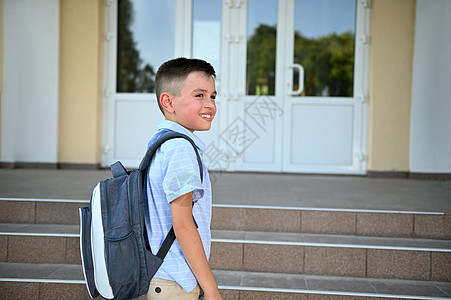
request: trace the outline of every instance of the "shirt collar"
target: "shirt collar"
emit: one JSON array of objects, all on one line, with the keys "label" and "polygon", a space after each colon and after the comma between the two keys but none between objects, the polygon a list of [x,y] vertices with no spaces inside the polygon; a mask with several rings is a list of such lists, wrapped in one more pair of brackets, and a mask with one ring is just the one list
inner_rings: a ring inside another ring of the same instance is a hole
[{"label": "shirt collar", "polygon": [[194,142],[199,149],[203,152],[205,149],[205,145],[203,141],[197,136],[193,133],[185,128],[179,124],[172,121],[166,120],[159,120],[157,124],[157,130],[160,131],[168,131],[168,130],[184,134],[190,137]]}]

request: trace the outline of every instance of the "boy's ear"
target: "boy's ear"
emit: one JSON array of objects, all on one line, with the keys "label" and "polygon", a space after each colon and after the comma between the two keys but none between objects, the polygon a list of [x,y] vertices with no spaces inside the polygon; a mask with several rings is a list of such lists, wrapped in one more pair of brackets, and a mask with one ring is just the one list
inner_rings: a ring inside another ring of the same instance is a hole
[{"label": "boy's ear", "polygon": [[174,113],[173,96],[166,92],[163,92],[160,96],[160,103],[164,110],[169,113],[171,114]]}]

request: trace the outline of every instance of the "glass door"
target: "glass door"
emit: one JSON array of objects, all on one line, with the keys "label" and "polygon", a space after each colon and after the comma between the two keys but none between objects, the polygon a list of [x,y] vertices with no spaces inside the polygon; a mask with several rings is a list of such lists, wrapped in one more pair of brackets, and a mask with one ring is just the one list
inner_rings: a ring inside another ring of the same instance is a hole
[{"label": "glass door", "polygon": [[[364,153],[365,111],[366,88],[365,81],[365,43],[364,8],[354,0],[335,1],[331,0],[310,1],[306,0],[263,1],[249,0],[247,4],[246,45],[245,51],[246,73],[244,93],[237,102],[238,114],[243,120],[242,131],[246,133],[242,150],[236,164],[236,170],[312,173],[365,173]],[[361,42],[355,37],[361,36]]]},{"label": "glass door", "polygon": [[292,16],[294,21],[288,21],[284,35],[286,51],[284,59],[285,79],[284,112],[287,112],[284,119],[284,131],[283,170],[288,172],[341,173],[364,173],[362,131],[364,127],[362,106],[366,87],[357,78],[363,76],[361,67],[363,60],[362,49],[366,44],[357,40],[356,36],[363,36],[364,27],[357,23],[358,5],[356,0],[345,0],[341,1],[325,0],[310,1],[306,0],[296,0],[292,1],[281,1],[280,9],[285,11],[285,16]]}]

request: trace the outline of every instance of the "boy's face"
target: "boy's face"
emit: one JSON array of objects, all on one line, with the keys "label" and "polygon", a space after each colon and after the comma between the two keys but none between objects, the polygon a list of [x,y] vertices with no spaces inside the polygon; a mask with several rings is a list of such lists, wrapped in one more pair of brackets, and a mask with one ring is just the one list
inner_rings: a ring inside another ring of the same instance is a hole
[{"label": "boy's face", "polygon": [[216,106],[215,102],[216,94],[214,78],[205,74],[205,73],[196,71],[189,74],[185,80],[181,90],[180,96],[174,96],[166,93],[162,94],[161,100],[166,112],[165,115],[166,119],[176,122],[192,132],[196,131],[205,131],[211,129],[211,123],[216,113]]}]

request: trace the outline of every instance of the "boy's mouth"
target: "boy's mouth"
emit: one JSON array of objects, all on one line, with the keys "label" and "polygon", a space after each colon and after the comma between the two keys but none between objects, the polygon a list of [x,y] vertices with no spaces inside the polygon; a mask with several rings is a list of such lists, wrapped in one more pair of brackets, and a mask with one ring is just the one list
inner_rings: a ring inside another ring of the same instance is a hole
[{"label": "boy's mouth", "polygon": [[210,120],[212,119],[212,114],[201,114],[200,116],[205,119]]}]

